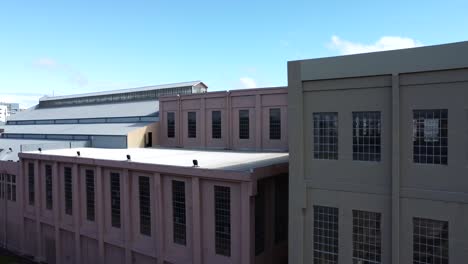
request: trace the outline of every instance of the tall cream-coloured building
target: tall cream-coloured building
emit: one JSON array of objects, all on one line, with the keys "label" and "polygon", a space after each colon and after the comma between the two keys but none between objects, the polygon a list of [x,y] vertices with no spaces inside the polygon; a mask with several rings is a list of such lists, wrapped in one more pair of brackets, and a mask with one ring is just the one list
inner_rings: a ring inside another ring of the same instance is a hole
[{"label": "tall cream-coloured building", "polygon": [[289,263],[466,263],[468,254],[468,41],[452,44],[383,52],[288,62],[288,98],[290,163],[289,220]]}]

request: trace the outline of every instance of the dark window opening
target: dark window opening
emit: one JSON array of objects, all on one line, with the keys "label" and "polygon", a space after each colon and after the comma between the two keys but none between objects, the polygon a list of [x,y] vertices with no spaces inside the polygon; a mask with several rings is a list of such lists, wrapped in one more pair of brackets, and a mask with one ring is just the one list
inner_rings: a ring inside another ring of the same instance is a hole
[{"label": "dark window opening", "polygon": [[188,137],[191,138],[196,138],[196,112],[188,112]]},{"label": "dark window opening", "polygon": [[428,164],[437,164],[448,165],[448,109],[434,109],[432,110],[413,110],[413,159],[415,163]]},{"label": "dark window opening", "polygon": [[219,139],[223,136],[221,136],[222,134],[221,111],[212,111],[212,138]]},{"label": "dark window opening", "polygon": [[314,241],[314,263],[321,263],[338,264],[338,208],[319,206],[314,206],[314,225],[313,229],[314,231],[313,235]]},{"label": "dark window opening", "polygon": [[45,165],[45,187],[46,193],[45,191],[46,197],[46,209],[51,210],[52,210],[53,206],[53,202],[52,183],[52,166],[50,165]]},{"label": "dark window opening", "polygon": [[69,215],[72,215],[73,207],[73,199],[72,194],[73,196],[72,183],[72,168],[70,167],[65,167],[64,170],[64,184],[65,204],[65,213]]},{"label": "dark window opening", "polygon": [[175,113],[173,112],[168,112],[167,115],[167,134],[168,138],[174,138],[175,136]]},{"label": "dark window opening", "polygon": [[255,255],[257,256],[264,252],[265,246],[265,191],[264,184],[258,182],[257,189],[257,194],[255,198]]},{"label": "dark window opening", "polygon": [[250,135],[249,120],[249,110],[239,110],[239,138],[242,139],[249,139]]},{"label": "dark window opening", "polygon": [[111,223],[113,227],[120,228],[121,226],[121,213],[120,192],[120,174],[118,173],[112,173],[110,174],[111,198]]},{"label": "dark window opening", "polygon": [[377,111],[373,112],[353,112],[353,160],[366,161],[381,161],[381,113]]},{"label": "dark window opening", "polygon": [[280,140],[281,138],[281,112],[280,108],[273,108],[269,110],[269,135],[271,140]]},{"label": "dark window opening", "polygon": [[91,221],[95,221],[95,181],[94,170],[86,170],[85,173],[86,193],[86,214],[87,220]]},{"label": "dark window opening", "polygon": [[138,178],[139,182],[139,198],[140,220],[140,233],[144,235],[151,236],[151,209],[150,186],[150,177],[141,176]]},{"label": "dark window opening", "polygon": [[35,202],[35,172],[34,163],[28,163],[28,195],[29,205],[33,206]]},{"label": "dark window opening", "polygon": [[173,215],[173,239],[175,243],[182,245],[186,245],[186,213],[185,190],[185,182],[173,180],[172,183],[172,193]]},{"label": "dark window opening", "polygon": [[381,263],[381,213],[353,210],[353,264],[366,263]]},{"label": "dark window opening", "polygon": [[230,188],[222,186],[214,186],[215,206],[215,248],[216,254],[227,256],[231,256],[231,227],[230,194]]},{"label": "dark window opening", "polygon": [[423,264],[428,263],[432,263],[449,264],[449,236],[448,238],[449,230],[449,223],[446,221],[442,221],[420,218],[413,218],[413,263]]},{"label": "dark window opening", "polygon": [[285,175],[276,177],[275,182],[275,243],[277,244],[282,242],[287,241],[288,233],[288,191],[289,193],[288,186],[288,177],[289,176]]},{"label": "dark window opening", "polygon": [[323,159],[338,160],[338,113],[334,112],[334,113],[313,113],[314,129],[314,159]]}]

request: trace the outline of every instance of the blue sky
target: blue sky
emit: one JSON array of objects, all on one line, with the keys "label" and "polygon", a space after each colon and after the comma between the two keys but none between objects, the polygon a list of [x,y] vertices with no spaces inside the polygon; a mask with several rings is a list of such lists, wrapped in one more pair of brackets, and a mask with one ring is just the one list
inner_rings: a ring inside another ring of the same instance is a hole
[{"label": "blue sky", "polygon": [[199,80],[205,81],[211,91],[251,87],[278,86],[287,85],[287,61],[388,49],[438,44],[468,40],[468,1],[455,0],[451,1],[294,1],[218,1],[149,1],[90,1],[86,0],[76,1],[27,1],[1,1],[0,10],[0,101],[16,101],[29,108],[41,95],[59,95],[135,87],[147,85]]}]

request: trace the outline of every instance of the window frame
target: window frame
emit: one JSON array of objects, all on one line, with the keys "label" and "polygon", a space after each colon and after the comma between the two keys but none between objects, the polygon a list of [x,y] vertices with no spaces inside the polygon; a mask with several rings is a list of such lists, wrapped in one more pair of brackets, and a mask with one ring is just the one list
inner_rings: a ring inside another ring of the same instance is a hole
[{"label": "window frame", "polygon": [[[64,206],[64,210],[66,215],[73,215],[73,171],[72,167],[68,166],[64,166],[63,169],[63,173],[64,201],[65,199]],[[67,173],[69,169],[69,176]]]},{"label": "window frame", "polygon": [[[214,110],[212,111],[211,112],[211,125],[212,139],[222,139],[222,111],[220,110]],[[220,116],[215,116],[215,114],[218,115]],[[216,120],[217,122],[214,121]]]},{"label": "window frame", "polygon": [[[54,207],[53,200],[53,166],[50,164],[45,164],[44,167],[44,177],[45,185],[44,183],[45,191],[45,201],[46,209],[49,210],[53,210],[53,205]],[[49,171],[48,171],[50,168],[50,174]]]},{"label": "window frame", "polygon": [[381,162],[382,138],[382,118],[381,111],[352,111],[353,133],[353,140],[352,144],[353,152],[353,160],[356,161]]},{"label": "window frame", "polygon": [[[282,122],[281,117],[281,109],[280,107],[277,107],[273,108],[269,108],[269,139],[272,140],[280,140],[282,139],[282,135],[281,130],[282,130],[281,123]],[[274,118],[278,118],[275,121]]]},{"label": "window frame", "polygon": [[170,138],[175,138],[176,120],[175,116],[175,112],[171,111],[173,112],[167,112],[166,117],[167,123],[167,137]]},{"label": "window frame", "polygon": [[[231,187],[227,186],[218,185],[214,185],[214,205],[215,243],[215,253],[218,255],[222,255],[227,257],[231,256],[232,237],[231,214],[232,216],[231,205],[232,200],[231,195]],[[223,204],[224,208],[221,208]]]},{"label": "window frame", "polygon": [[[109,173],[110,191],[110,207],[111,213],[110,218],[111,222],[111,226],[115,228],[120,228],[122,227],[121,204],[122,199],[121,194],[121,190],[122,186],[121,181],[121,173],[119,172],[111,172]],[[114,183],[117,178],[118,180],[118,188],[117,186],[116,188]]]},{"label": "window frame", "polygon": [[152,222],[151,205],[152,207],[151,198],[151,180],[150,176],[140,175],[138,177],[138,190],[139,212],[139,231],[141,235],[150,236],[152,235],[152,225],[151,227]]},{"label": "window frame", "polygon": [[93,169],[85,168],[84,171],[85,177],[84,182],[85,180],[85,189],[86,209],[86,220],[93,222],[96,220],[96,181],[95,170]]},{"label": "window frame", "polygon": [[239,109],[238,112],[239,137],[240,140],[249,140],[250,138],[250,109]]},{"label": "window frame", "polygon": [[[448,166],[448,129],[449,129],[448,125],[449,114],[447,108],[442,108],[438,109],[413,109],[413,163],[423,165],[439,165]],[[435,122],[430,123],[425,121],[438,120],[437,125],[437,130],[431,130],[429,125],[435,126]],[[433,134],[437,131],[437,137],[432,136],[432,137],[426,136],[426,132],[429,134]],[[425,126],[429,126],[429,129]]]},{"label": "window frame", "polygon": [[184,246],[186,246],[187,242],[187,225],[186,194],[186,182],[182,180],[173,179],[171,182],[172,212],[173,234],[173,243]]},{"label": "window frame", "polygon": [[339,160],[339,112],[313,112],[313,158],[316,160]]},{"label": "window frame", "polygon": [[197,137],[197,112],[195,111],[188,111],[187,114],[187,137],[191,139],[196,139]]}]

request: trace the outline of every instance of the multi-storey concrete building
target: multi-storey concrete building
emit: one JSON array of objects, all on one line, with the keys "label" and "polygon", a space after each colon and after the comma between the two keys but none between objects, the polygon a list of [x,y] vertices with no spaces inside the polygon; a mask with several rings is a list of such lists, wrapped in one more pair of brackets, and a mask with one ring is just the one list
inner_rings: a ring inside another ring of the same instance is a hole
[{"label": "multi-storey concrete building", "polygon": [[289,263],[465,263],[468,258],[468,182],[467,177],[468,151],[468,42],[402,50],[289,62],[288,67],[288,100],[290,167]]},{"label": "multi-storey concrete building", "polygon": [[[183,141],[186,136],[193,144],[172,145],[163,137],[160,144],[157,138],[153,143],[164,147],[110,149],[82,148],[32,151],[19,153],[19,162],[0,162],[0,211],[5,213],[0,215],[0,243],[10,249],[48,263],[221,263],[285,263],[287,259],[288,155],[284,141],[287,137],[285,105],[287,96],[284,88],[264,89],[174,96],[161,99],[160,108],[166,115],[171,116],[174,98],[179,102],[178,112],[170,119],[160,120],[167,125],[156,125],[158,135],[167,135],[168,139],[176,136]],[[204,143],[218,140],[227,144],[212,146]],[[246,143],[240,147],[232,147],[232,142],[238,140]],[[222,105],[227,101],[232,107]],[[237,148],[243,151],[231,150]]]}]

